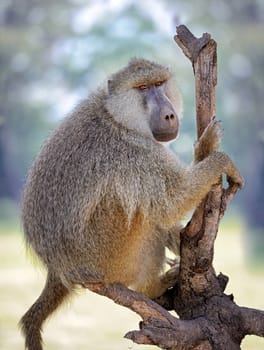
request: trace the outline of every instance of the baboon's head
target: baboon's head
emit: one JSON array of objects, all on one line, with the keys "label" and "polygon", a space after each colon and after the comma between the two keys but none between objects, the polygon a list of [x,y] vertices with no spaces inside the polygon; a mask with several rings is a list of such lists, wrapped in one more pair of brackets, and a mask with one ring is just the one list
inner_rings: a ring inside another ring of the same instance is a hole
[{"label": "baboon's head", "polygon": [[158,141],[165,142],[173,139],[178,135],[179,121],[179,116],[182,111],[182,102],[181,97],[176,85],[173,80],[171,72],[167,68],[153,62],[143,59],[132,59],[127,66],[116,73],[108,81],[108,91],[107,108],[116,120],[128,128],[135,130],[142,134],[153,137]]}]

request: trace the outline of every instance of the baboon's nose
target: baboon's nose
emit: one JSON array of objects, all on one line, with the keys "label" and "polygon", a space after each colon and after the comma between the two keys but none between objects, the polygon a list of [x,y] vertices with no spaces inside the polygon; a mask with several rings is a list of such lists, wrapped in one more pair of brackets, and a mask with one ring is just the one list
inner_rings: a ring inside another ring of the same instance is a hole
[{"label": "baboon's nose", "polygon": [[165,116],[165,120],[167,120],[167,121],[175,119],[175,115],[172,113],[170,114],[166,114]]},{"label": "baboon's nose", "polygon": [[173,128],[177,126],[178,124],[177,120],[177,116],[175,112],[171,108],[167,108],[163,110],[161,116],[162,123],[164,128]]}]

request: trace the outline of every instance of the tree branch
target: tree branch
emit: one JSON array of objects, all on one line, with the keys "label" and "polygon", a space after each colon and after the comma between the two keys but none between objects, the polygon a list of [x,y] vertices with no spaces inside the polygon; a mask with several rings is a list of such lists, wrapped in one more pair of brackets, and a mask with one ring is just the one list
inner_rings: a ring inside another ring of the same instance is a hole
[{"label": "tree branch", "polygon": [[241,307],[241,311],[245,330],[245,336],[246,334],[250,335],[254,335],[264,337],[264,311],[253,309],[251,308]]},{"label": "tree branch", "polygon": [[106,285],[102,283],[85,284],[84,287],[85,287],[98,294],[106,296],[111,299],[116,303],[132,310],[141,316],[143,320],[148,320],[149,318],[153,318],[158,319],[166,323],[170,324],[174,323],[175,319],[170,313],[153,301],[145,296],[141,294],[131,290],[124,286],[120,284],[114,284]]},{"label": "tree branch", "polygon": [[[137,343],[142,344],[156,345],[170,349],[178,348],[176,349],[186,349],[191,345],[193,350],[198,342],[198,346],[204,337],[202,327],[203,321],[196,320],[184,321],[174,317],[166,310],[153,301],[141,294],[131,290],[124,286],[119,284],[114,284],[106,285],[102,283],[95,283],[91,284],[86,284],[82,286],[92,291],[111,299],[116,303],[132,310],[141,316],[143,320],[140,325],[141,330],[128,332],[125,336],[125,338],[130,339]],[[164,334],[166,334],[166,339],[164,339]]]},{"label": "tree branch", "polygon": [[[181,296],[175,306],[182,316],[190,312],[189,306],[197,303],[197,297],[194,299],[194,294],[201,296],[201,301],[205,296],[210,297],[211,293],[220,295],[222,291],[213,269],[212,264],[214,252],[214,242],[217,234],[220,217],[220,208],[226,208],[221,205],[222,201],[222,183],[219,179],[219,184],[214,186],[206,198],[195,211],[191,220],[187,227],[182,231],[181,256],[181,266],[179,295]],[[190,59],[193,66],[195,80],[197,137],[200,138],[203,132],[215,116],[215,89],[217,81],[217,64],[216,43],[209,34],[203,34],[202,38],[195,38],[185,26],[179,26],[177,29],[177,34],[174,38],[185,54]],[[184,295],[185,302],[185,306],[181,305],[182,299]]]}]

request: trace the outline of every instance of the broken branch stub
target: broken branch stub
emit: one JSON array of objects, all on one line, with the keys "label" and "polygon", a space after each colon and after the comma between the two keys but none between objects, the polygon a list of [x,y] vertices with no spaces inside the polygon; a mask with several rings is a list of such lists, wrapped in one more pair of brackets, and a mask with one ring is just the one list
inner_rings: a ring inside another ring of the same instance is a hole
[{"label": "broken branch stub", "polygon": [[196,111],[197,133],[198,139],[211,120],[215,115],[215,89],[217,82],[217,54],[216,50],[217,44],[208,33],[204,33],[201,38],[197,38],[190,32],[186,26],[181,25],[177,27],[177,35],[174,36],[175,41],[183,51],[186,56],[190,59],[193,66],[195,79],[196,103]]}]

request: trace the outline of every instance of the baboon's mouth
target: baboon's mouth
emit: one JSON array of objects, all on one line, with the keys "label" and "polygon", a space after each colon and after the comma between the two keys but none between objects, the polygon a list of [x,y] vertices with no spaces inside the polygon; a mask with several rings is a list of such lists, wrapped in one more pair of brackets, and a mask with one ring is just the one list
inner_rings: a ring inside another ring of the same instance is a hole
[{"label": "baboon's mouth", "polygon": [[153,132],[153,135],[155,139],[156,140],[160,142],[167,142],[172,140],[176,138],[177,137],[178,131],[176,130],[177,131],[169,132]]}]

